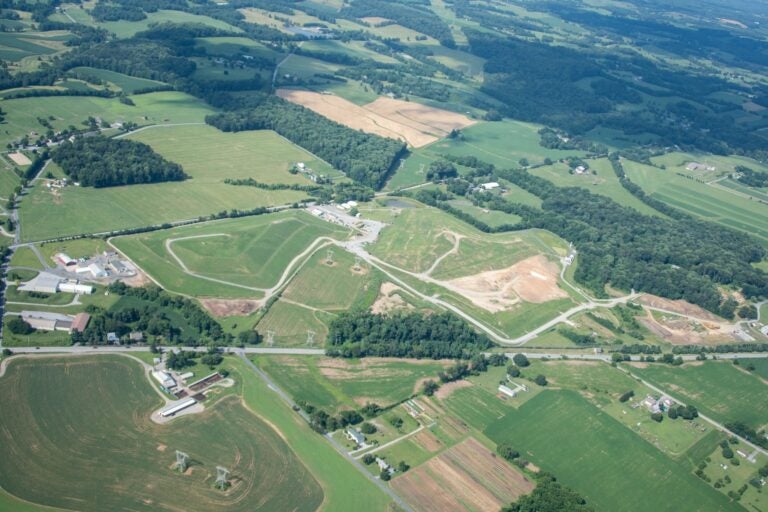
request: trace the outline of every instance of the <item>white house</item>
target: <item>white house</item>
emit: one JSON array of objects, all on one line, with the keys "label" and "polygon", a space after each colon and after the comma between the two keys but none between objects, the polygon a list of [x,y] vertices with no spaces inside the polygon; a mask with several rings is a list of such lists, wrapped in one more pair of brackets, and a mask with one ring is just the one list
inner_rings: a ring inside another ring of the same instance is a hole
[{"label": "white house", "polygon": [[500,187],[500,184],[497,182],[487,182],[489,183],[484,183],[480,185],[481,188],[487,191],[495,189]]}]

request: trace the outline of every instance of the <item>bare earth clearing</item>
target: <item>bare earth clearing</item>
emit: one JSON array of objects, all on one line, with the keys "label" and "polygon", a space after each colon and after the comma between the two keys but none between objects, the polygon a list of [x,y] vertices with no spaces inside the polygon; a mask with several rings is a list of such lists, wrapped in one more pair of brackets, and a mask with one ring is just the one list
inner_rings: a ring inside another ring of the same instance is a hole
[{"label": "bare earth clearing", "polygon": [[505,269],[485,272],[448,281],[452,288],[459,290],[461,294],[471,300],[474,304],[491,312],[505,311],[521,301],[536,303],[541,303],[561,298],[567,297],[566,292],[559,288],[557,282],[559,271],[557,265],[542,255],[537,255],[521,261]]},{"label": "bare earth clearing", "polygon": [[199,299],[204,308],[214,316],[219,318],[237,315],[238,316],[247,316],[259,309],[263,305],[263,301],[243,299],[239,300],[215,299]]},{"label": "bare earth clearing", "polygon": [[381,285],[378,296],[371,308],[372,313],[377,314],[385,314],[402,310],[415,309],[401,297],[402,289],[396,285],[390,282],[386,282]]},{"label": "bare earth clearing", "polygon": [[33,162],[24,154],[19,152],[9,153],[8,156],[18,165],[22,166],[29,165]]},{"label": "bare earth clearing", "polygon": [[484,512],[498,511],[503,505],[515,500],[521,495],[531,492],[535,485],[474,439],[470,438],[393,481],[393,486],[409,503],[422,512],[463,512],[469,509]]},{"label": "bare earth clearing", "polygon": [[332,120],[351,128],[393,139],[403,140],[413,147],[421,147],[444,137],[453,129],[461,129],[476,122],[463,115],[430,107],[416,103],[386,98],[380,98],[367,105],[359,106],[338,96],[308,91],[284,89],[279,89],[276,94],[282,98],[310,109]]}]

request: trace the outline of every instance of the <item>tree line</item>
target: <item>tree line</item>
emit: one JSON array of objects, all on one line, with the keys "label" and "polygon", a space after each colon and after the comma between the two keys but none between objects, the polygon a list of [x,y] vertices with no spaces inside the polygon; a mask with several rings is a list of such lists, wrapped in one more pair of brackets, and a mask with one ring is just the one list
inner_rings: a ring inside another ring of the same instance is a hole
[{"label": "tree line", "polygon": [[399,357],[445,359],[469,359],[478,352],[491,347],[491,341],[484,335],[478,333],[458,317],[448,312],[426,315],[419,313],[403,313],[391,316],[376,314],[363,310],[355,310],[342,313],[330,322],[326,354],[336,357]]}]

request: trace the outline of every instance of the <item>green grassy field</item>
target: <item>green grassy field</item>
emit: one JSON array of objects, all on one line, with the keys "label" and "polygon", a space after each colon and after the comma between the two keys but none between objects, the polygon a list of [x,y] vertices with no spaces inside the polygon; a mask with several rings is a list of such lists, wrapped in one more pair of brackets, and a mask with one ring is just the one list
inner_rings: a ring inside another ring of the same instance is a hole
[{"label": "green grassy field", "polygon": [[97,23],[98,26],[114,33],[119,39],[129,38],[141,31],[149,29],[150,24],[171,22],[172,23],[192,23],[201,24],[234,33],[242,32],[242,30],[224,22],[207,16],[197,15],[180,11],[162,10],[152,13],[148,13],[146,19],[134,22],[124,20],[111,22]]},{"label": "green grassy field", "polygon": [[15,267],[26,267],[43,270],[43,267],[40,261],[34,252],[29,247],[20,247],[15,250],[8,266]]},{"label": "green grassy field", "polygon": [[[320,236],[344,238],[346,230],[300,211],[285,211],[279,213],[247,218],[233,219],[114,239],[114,244],[151,276],[160,282],[164,288],[174,292],[203,297],[257,297],[261,295],[257,290],[248,290],[231,284],[255,288],[263,288],[275,285],[291,260],[305,250]],[[214,282],[185,274],[182,268],[167,250],[166,240],[175,240],[171,245],[172,250],[191,272],[226,282]]]},{"label": "green grassy field", "polygon": [[[169,426],[158,426],[149,420],[148,414],[161,404],[138,364],[125,358],[108,356],[100,358],[54,359],[36,361],[22,360],[12,363],[7,374],[0,382],[0,388],[14,392],[2,392],[3,409],[18,412],[4,421],[1,486],[9,493],[35,503],[87,511],[129,509],[151,507],[207,510],[283,510],[297,508],[315,509],[323,502],[323,491],[288,446],[272,428],[252,414],[233,396],[209,406],[205,413],[176,420]],[[231,468],[234,484],[226,493],[214,490],[211,475],[217,463]],[[192,459],[191,472],[183,475],[171,470],[175,449],[186,451]]]},{"label": "green grassy field", "polygon": [[751,365],[755,367],[754,373],[764,379],[768,380],[768,358],[757,358],[753,359],[748,359],[743,362],[744,366]]},{"label": "green grassy field", "polygon": [[289,302],[285,299],[280,299],[270,307],[267,313],[261,318],[256,326],[259,332],[265,334],[269,331],[274,331],[274,341],[276,346],[299,347],[307,347],[308,335],[308,329],[315,333],[314,346],[322,346],[328,334],[328,323],[335,316],[321,310],[315,310]]},{"label": "green grassy field", "polygon": [[341,408],[358,408],[370,401],[385,407],[400,402],[418,391],[418,383],[425,378],[435,378],[444,367],[443,363],[428,360],[420,361],[384,359],[340,360],[328,358],[277,356],[259,356],[256,362],[262,368],[285,390],[296,400],[303,400],[329,411],[335,411]]},{"label": "green grassy field", "polygon": [[286,288],[281,297],[312,307],[332,312],[346,310],[354,305],[366,308],[373,304],[377,296],[382,277],[380,271],[361,265],[361,271],[354,271],[355,259],[351,254],[339,249],[333,249],[333,267],[326,262],[327,251],[322,250],[314,254]]},{"label": "green grassy field", "polygon": [[[20,179],[11,167],[7,168],[0,168],[0,198],[7,199],[20,184]],[[2,157],[9,162],[11,160],[6,156]]]},{"label": "green grassy field", "polygon": [[722,423],[737,421],[742,421],[754,427],[760,427],[768,423],[768,387],[761,380],[738,369],[728,362],[709,362],[699,365],[689,364],[676,368],[664,365],[650,365],[645,368],[632,367],[631,371],[670,393],[675,397],[693,404],[703,413]]},{"label": "green grassy field", "polygon": [[4,32],[0,33],[0,59],[8,61],[19,61],[25,58],[54,54],[65,49],[64,43],[73,36],[67,31],[54,31],[44,32],[27,31],[23,32]]},{"label": "green grassy field", "polygon": [[36,119],[40,117],[48,119],[54,130],[63,130],[71,125],[78,126],[90,116],[97,116],[110,123],[118,121],[133,122],[139,125],[179,123],[202,123],[206,115],[213,113],[212,109],[196,98],[179,92],[158,92],[131,97],[136,106],[129,106],[120,102],[118,98],[104,98],[77,96],[64,98],[54,97],[21,98],[2,101],[2,109],[6,114],[4,128],[0,133],[0,142],[2,146],[32,131],[45,134],[46,129]]},{"label": "green grassy field", "polygon": [[103,239],[97,238],[87,238],[83,239],[68,240],[52,242],[40,244],[39,249],[46,261],[53,265],[53,258],[56,253],[64,253],[75,259],[84,258],[88,258],[105,251],[109,249],[108,245]]},{"label": "green grassy field", "polygon": [[552,150],[539,145],[538,125],[510,120],[497,122],[481,122],[462,130],[463,137],[455,139],[443,139],[423,148],[415,150],[387,184],[387,190],[393,190],[397,188],[424,182],[424,175],[418,172],[423,164],[428,166],[431,161],[436,160],[442,155],[464,156],[469,155],[494,164],[502,168],[517,167],[520,159],[525,158],[533,165],[542,163],[546,157],[556,160],[569,156],[583,156],[584,152],[576,151]]},{"label": "green grassy field", "polygon": [[[272,131],[267,130],[226,133],[207,125],[195,125],[153,129],[130,135],[131,139],[148,144],[164,157],[181,165],[187,173],[209,185],[218,184],[226,178],[253,178],[262,183],[311,184],[309,180],[298,174],[289,174],[289,170],[296,162],[303,162],[319,174],[333,174],[333,168],[310,153],[292,144]],[[226,190],[233,191],[233,186],[227,186]]]},{"label": "green grassy field", "polygon": [[[69,187],[55,193],[37,185],[23,202],[20,211],[24,229],[22,233],[25,240],[38,240],[60,235],[100,232],[188,219],[232,209],[250,209],[254,207],[290,203],[305,198],[306,193],[287,190],[265,190],[252,187],[238,187],[222,183],[225,178],[252,178],[269,183],[310,183],[303,177],[286,172],[293,163],[303,161],[318,171],[332,173],[328,166],[270,131],[252,131],[235,134],[220,132],[208,125],[151,128],[132,135],[133,139],[146,142],[165,157],[182,165],[191,178],[182,182],[136,185],[101,189]],[[222,147],[229,148],[225,155],[219,151]]]},{"label": "green grassy field", "polygon": [[559,481],[580,493],[596,511],[630,510],[641,512],[663,509],[695,510],[699,511],[736,510],[741,509],[693,475],[689,466],[671,460],[573,391],[543,392],[490,425],[485,432],[496,443],[508,442],[538,466],[556,475]]},{"label": "green grassy field", "polygon": [[698,217],[749,233],[768,243],[768,206],[757,201],[747,199],[725,189],[712,186],[676,175],[674,171],[659,169],[628,161],[624,163],[627,173],[631,180],[641,187],[653,197]]},{"label": "green grassy field", "polygon": [[640,212],[647,215],[661,215],[658,211],[646,205],[623,188],[611,167],[610,163],[606,158],[596,160],[589,160],[590,169],[596,171],[597,174],[572,175],[568,173],[568,166],[560,163],[531,170],[532,174],[548,179],[560,187],[575,186],[586,188],[593,193],[606,196],[625,206],[631,207]]},{"label": "green grassy field", "polygon": [[127,94],[133,94],[135,91],[165,85],[158,81],[134,77],[112,71],[88,67],[77,67],[70,70],[89,78],[92,77],[114,85],[117,88]]}]

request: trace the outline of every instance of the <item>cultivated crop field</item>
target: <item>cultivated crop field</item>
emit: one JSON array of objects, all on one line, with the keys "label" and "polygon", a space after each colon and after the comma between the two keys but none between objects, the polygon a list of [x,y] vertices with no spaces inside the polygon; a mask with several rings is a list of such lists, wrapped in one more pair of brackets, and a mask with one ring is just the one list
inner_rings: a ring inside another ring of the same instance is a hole
[{"label": "cultivated crop field", "polygon": [[446,135],[453,129],[462,129],[476,122],[463,115],[431,107],[417,103],[381,97],[370,103],[363,106],[359,106],[338,96],[301,90],[279,89],[276,94],[287,100],[304,106],[328,118],[346,126],[385,137],[405,140],[409,145],[417,148],[431,143]]},{"label": "cultivated crop field", "polygon": [[680,176],[669,170],[666,171],[636,163],[625,161],[627,174],[633,182],[640,186],[653,197],[701,218],[743,231],[768,242],[768,206],[757,201],[748,199],[737,192],[730,192],[726,189],[706,184]]},{"label": "cultivated crop field", "polygon": [[257,362],[272,378],[296,400],[304,400],[317,406],[336,410],[340,407],[353,407],[358,408],[368,402],[374,402],[384,407],[400,402],[418,391],[419,384],[424,379],[436,379],[439,372],[443,370],[448,362],[427,360],[399,360],[383,358],[359,359],[361,360],[286,356],[260,356]]},{"label": "cultivated crop field", "polygon": [[662,365],[650,365],[642,368],[632,365],[631,371],[664,389],[668,390],[675,397],[688,401],[695,406],[703,413],[722,423],[737,421],[742,421],[756,428],[760,427],[768,423],[768,386],[758,378],[733,366],[730,362],[707,362],[702,364],[691,363],[675,368]]},{"label": "cultivated crop field", "polygon": [[561,482],[577,491],[598,511],[632,510],[638,512],[658,510],[658,500],[648,500],[649,488],[670,509],[708,511],[735,510],[739,507],[730,503],[729,499],[698,479],[691,471],[692,467],[674,461],[573,391],[548,391],[541,393],[488,427],[484,433],[497,443],[508,442],[517,449],[528,459],[544,470],[553,472]]},{"label": "cultivated crop field", "polygon": [[[212,510],[263,510],[316,509],[323,500],[323,491],[279,435],[231,396],[209,406],[204,413],[177,419],[170,425],[161,427],[151,422],[148,414],[161,403],[138,364],[122,357],[48,359],[32,362],[25,360],[12,362],[0,383],[2,409],[18,411],[5,419],[0,446],[0,483],[7,492],[33,503],[83,511],[158,509]],[[224,493],[213,488],[216,465],[224,465],[232,471],[233,486]],[[185,474],[172,471],[176,448],[189,453],[193,463]]]},{"label": "cultivated crop field", "polygon": [[289,210],[280,213],[222,221],[118,238],[112,243],[165,288],[179,293],[202,297],[260,297],[265,288],[275,286],[293,259],[299,256],[321,237],[344,238],[349,231],[302,212]]},{"label": "cultivated crop field", "polygon": [[415,469],[394,480],[393,487],[403,495],[405,499],[420,511],[429,512],[497,511],[503,506],[532,491],[535,485],[526,477],[473,438],[469,438]]}]

